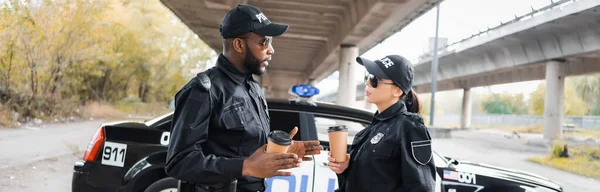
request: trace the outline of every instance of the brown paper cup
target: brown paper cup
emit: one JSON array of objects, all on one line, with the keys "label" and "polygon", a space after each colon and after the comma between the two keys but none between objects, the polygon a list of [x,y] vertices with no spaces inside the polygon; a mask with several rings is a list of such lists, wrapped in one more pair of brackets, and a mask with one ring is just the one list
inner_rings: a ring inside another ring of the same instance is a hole
[{"label": "brown paper cup", "polygon": [[289,134],[283,131],[277,130],[275,130],[270,133],[268,137],[268,142],[266,152],[269,153],[286,153],[288,148],[291,143],[291,139]]},{"label": "brown paper cup", "polygon": [[330,150],[331,155],[335,160],[335,162],[344,162],[346,161],[347,149],[347,142],[348,132],[347,128],[343,125],[341,125],[337,126],[329,127],[328,131]]},{"label": "brown paper cup", "polygon": [[289,146],[279,145],[275,143],[270,140],[269,139],[266,152],[269,153],[283,153],[287,152],[287,150]]}]

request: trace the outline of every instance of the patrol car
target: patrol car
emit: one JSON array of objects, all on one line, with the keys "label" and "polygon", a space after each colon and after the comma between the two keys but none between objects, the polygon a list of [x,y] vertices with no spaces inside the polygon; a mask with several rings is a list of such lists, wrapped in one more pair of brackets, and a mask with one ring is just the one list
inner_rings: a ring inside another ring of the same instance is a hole
[{"label": "patrol car", "polygon": [[[72,181],[72,192],[113,191],[142,192],[177,192],[177,180],[167,176],[164,169],[166,158],[172,112],[146,121],[125,121],[105,123],[101,125],[93,136],[83,157],[75,163]],[[333,192],[338,187],[336,174],[328,168],[327,154],[328,146],[327,128],[334,125],[345,124],[349,129],[348,144],[349,148],[354,134],[368,125],[373,117],[372,112],[326,103],[317,103],[306,100],[319,92],[315,87],[304,85],[293,86],[291,92],[304,99],[292,100],[269,99],[268,102],[271,119],[271,129],[289,132],[293,127],[298,126],[299,130],[293,140],[320,140],[325,149],[320,155],[315,155],[312,161],[303,162],[299,168],[290,169],[294,176],[267,178],[267,192]],[[453,192],[480,192],[485,191],[538,192],[563,191],[559,185],[543,177],[521,171],[457,160],[444,156],[434,151],[433,158],[438,172],[436,191]]]}]

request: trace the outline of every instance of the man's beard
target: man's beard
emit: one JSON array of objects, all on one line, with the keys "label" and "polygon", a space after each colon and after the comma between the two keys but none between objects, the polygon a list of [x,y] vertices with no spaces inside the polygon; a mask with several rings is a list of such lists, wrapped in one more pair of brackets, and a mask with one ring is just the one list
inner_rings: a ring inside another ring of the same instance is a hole
[{"label": "man's beard", "polygon": [[247,72],[251,74],[259,75],[263,75],[265,72],[265,70],[262,70],[260,65],[264,62],[268,60],[267,59],[260,61],[252,54],[248,48],[246,48],[246,53],[244,61],[244,66]]}]

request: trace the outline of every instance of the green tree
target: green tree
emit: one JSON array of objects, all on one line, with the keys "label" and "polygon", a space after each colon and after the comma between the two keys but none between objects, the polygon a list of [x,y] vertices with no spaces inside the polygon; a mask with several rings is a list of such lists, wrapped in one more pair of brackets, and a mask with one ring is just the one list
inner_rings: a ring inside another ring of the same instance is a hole
[{"label": "green tree", "polygon": [[488,114],[512,114],[512,110],[508,103],[504,102],[500,97],[500,96],[496,94],[493,94],[483,101],[482,105],[485,110]]},{"label": "green tree", "polygon": [[586,75],[573,77],[565,79],[574,85],[576,92],[583,101],[590,106],[590,110],[588,115],[600,115],[600,102],[597,97],[600,97],[600,75],[597,74],[593,75]]},{"label": "green tree", "polygon": [[482,104],[481,105],[486,113],[491,114],[527,114],[527,106],[525,103],[523,94],[519,94],[513,95],[507,94],[493,93],[482,100]]},{"label": "green tree", "polygon": [[[588,114],[588,106],[575,92],[575,87],[570,83],[565,83],[564,96],[565,94],[564,103],[564,109],[565,115],[577,116],[584,115]],[[530,100],[530,113],[536,115],[544,115],[544,106],[545,90],[546,88],[544,83],[541,83],[535,91],[531,93]]]}]

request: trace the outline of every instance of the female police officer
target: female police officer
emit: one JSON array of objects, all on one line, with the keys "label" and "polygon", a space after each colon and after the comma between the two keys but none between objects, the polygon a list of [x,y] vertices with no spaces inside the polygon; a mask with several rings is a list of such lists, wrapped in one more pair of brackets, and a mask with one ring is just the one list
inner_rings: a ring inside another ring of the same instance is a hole
[{"label": "female police officer", "polygon": [[366,86],[365,94],[367,102],[375,104],[378,109],[374,116],[372,123],[356,135],[349,154],[344,162],[336,163],[334,157],[329,157],[329,168],[338,174],[340,187],[339,191],[351,192],[360,191],[395,192],[399,191],[406,192],[427,192],[435,190],[435,167],[432,158],[431,139],[422,119],[418,114],[421,107],[417,94],[411,90],[413,75],[412,64],[403,57],[396,55],[390,55],[374,61],[358,57],[357,62],[365,67],[369,74],[365,76]]}]

